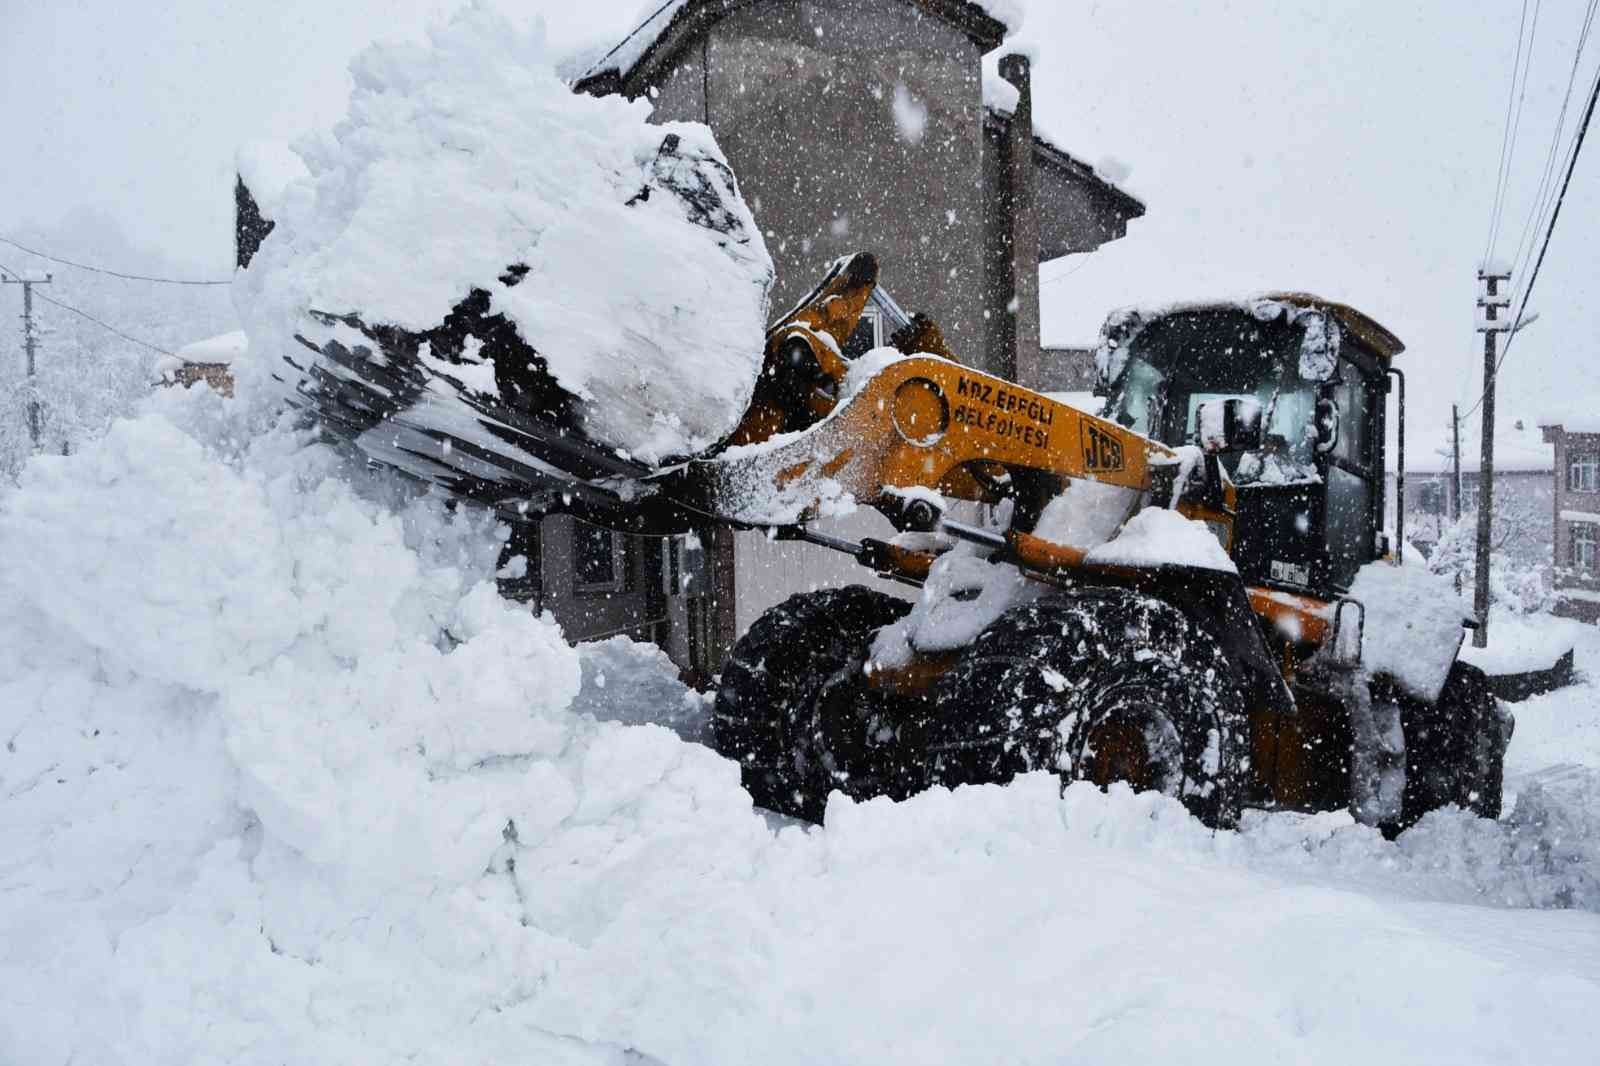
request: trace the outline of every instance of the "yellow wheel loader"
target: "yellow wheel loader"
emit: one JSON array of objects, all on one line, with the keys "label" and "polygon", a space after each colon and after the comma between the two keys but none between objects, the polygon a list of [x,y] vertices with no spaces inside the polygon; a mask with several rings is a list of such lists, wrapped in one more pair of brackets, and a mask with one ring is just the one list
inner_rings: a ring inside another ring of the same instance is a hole
[{"label": "yellow wheel loader", "polygon": [[[1100,416],[959,363],[932,322],[918,316],[885,347],[850,360],[843,353],[877,281],[875,259],[863,253],[838,261],[812,293],[768,331],[764,368],[739,429],[711,453],[651,471],[590,442],[560,420],[561,392],[537,374],[543,362],[483,306],[465,304],[427,341],[442,359],[471,335],[505,368],[528,368],[500,392],[530,400],[477,411],[484,433],[402,432],[408,398],[424,387],[394,354],[421,341],[344,318],[388,355],[382,360],[330,340],[302,393],[331,429],[364,442],[381,423],[385,448],[451,491],[491,503],[513,522],[558,509],[627,532],[665,535],[722,523],[846,552],[875,574],[922,590],[916,604],[861,585],[800,594],[766,613],[740,638],[720,677],[713,722],[714,747],[737,762],[758,805],[818,820],[829,794],[902,797],[932,786],[1001,781],[1034,769],[1106,785],[1117,780],[1176,796],[1209,825],[1234,825],[1244,805],[1311,810],[1349,807],[1358,820],[1392,833],[1446,803],[1498,816],[1502,759],[1513,725],[1475,668],[1456,661],[1461,620],[1427,638],[1440,676],[1420,686],[1369,668],[1362,650],[1370,607],[1350,592],[1359,571],[1399,555],[1383,535],[1386,400],[1397,381],[1403,449],[1404,378],[1392,364],[1402,342],[1358,310],[1300,293],[1113,315],[1098,353]],[[847,541],[812,529],[814,521],[858,506],[878,509],[899,532],[888,540]]]}]

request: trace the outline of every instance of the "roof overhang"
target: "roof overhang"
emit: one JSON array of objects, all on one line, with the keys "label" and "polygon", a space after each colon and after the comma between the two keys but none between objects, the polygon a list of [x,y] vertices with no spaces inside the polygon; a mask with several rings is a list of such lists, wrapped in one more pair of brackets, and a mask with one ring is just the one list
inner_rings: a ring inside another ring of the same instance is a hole
[{"label": "roof overhang", "polygon": [[[573,88],[592,95],[619,93],[631,97],[639,95],[654,80],[654,75],[685,47],[727,16],[763,0],[686,0],[674,10],[669,1],[578,78]],[[1001,45],[1008,27],[971,0],[898,0],[956,27],[984,54]]]},{"label": "roof overhang", "polygon": [[[1061,256],[1092,251],[1106,243],[1126,235],[1128,222],[1147,213],[1145,203],[1106,179],[1093,168],[1036,133],[1033,138],[1033,156],[1039,180],[1041,263]],[[1002,140],[1008,135],[1013,117],[1001,109],[985,106],[984,124],[987,135]],[[1071,205],[1086,198],[1095,205],[1093,212],[1085,214]],[[1051,183],[1060,183],[1061,195],[1052,195]]]}]

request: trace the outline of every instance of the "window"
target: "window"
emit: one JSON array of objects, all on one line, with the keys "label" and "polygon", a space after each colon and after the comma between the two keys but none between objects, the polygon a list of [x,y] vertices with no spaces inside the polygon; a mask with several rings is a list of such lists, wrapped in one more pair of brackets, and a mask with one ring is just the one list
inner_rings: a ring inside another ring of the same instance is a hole
[{"label": "window", "polygon": [[625,575],[626,571],[622,537],[613,531],[574,520],[573,525],[573,550],[576,590],[583,592],[620,592],[625,590]]},{"label": "window", "polygon": [[1374,429],[1373,411],[1382,401],[1375,384],[1366,380],[1353,364],[1340,360],[1339,371],[1341,382],[1335,390],[1335,398],[1339,408],[1339,435],[1334,454],[1370,474],[1375,464]]},{"label": "window", "polygon": [[1600,455],[1592,454],[1580,454],[1572,457],[1569,467],[1567,489],[1571,491],[1593,492],[1600,491]]},{"label": "window", "polygon": [[853,360],[876,348],[886,346],[895,332],[911,324],[911,319],[880,283],[871,293],[855,329],[842,346],[842,355],[848,360]]},{"label": "window", "polygon": [[863,311],[855,329],[847,339],[843,349],[843,355],[848,359],[855,359],[869,351],[884,344],[882,316],[878,308],[869,304]]},{"label": "window", "polygon": [[1598,532],[1600,534],[1600,526],[1590,523],[1574,523],[1571,527],[1571,564],[1573,568],[1592,574],[1596,570]]}]

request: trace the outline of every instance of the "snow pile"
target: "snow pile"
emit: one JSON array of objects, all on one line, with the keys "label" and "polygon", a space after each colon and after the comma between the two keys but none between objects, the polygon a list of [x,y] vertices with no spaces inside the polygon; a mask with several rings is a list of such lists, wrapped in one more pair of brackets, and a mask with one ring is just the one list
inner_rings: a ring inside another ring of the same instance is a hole
[{"label": "snow pile", "polygon": [[1490,675],[1506,675],[1549,670],[1564,656],[1571,652],[1591,627],[1577,620],[1533,613],[1526,613],[1504,607],[1491,610],[1488,647],[1478,649],[1468,640],[1460,648],[1460,658],[1477,666]]},{"label": "snow pile", "polygon": [[248,190],[264,218],[273,220],[279,216],[282,198],[291,185],[309,178],[310,174],[303,159],[286,142],[264,139],[250,140],[240,146],[235,155],[236,173]]},{"label": "snow pile", "polygon": [[1501,823],[1491,822],[1452,809],[1431,812],[1398,840],[1401,852],[1415,867],[1450,880],[1476,884],[1486,899],[1515,906],[1600,910],[1600,770],[1588,769],[1548,782],[1530,781],[1518,795],[1514,809]]},{"label": "snow pile", "polygon": [[[239,435],[207,394],[159,396],[168,410],[115,424],[105,439],[72,457],[35,460],[0,515],[0,736],[7,738],[0,770],[0,899],[0,1059],[9,1062],[401,1061],[619,1061],[617,1055],[503,1016],[571,952],[527,927],[522,910],[555,906],[537,873],[523,886],[512,874],[517,846],[535,847],[564,823],[574,842],[674,819],[692,808],[706,827],[742,823],[746,835],[763,833],[729,764],[658,729],[599,724],[569,710],[582,693],[580,657],[552,625],[500,601],[490,580],[497,542],[485,521],[415,501],[395,513],[340,480],[350,473],[331,452],[275,432],[226,459],[199,441]],[[627,655],[611,647],[592,656],[596,672]],[[602,848],[583,861],[622,861]]]},{"label": "snow pile", "polygon": [[1033,535],[1060,545],[1085,548],[1103,544],[1118,532],[1131,511],[1138,505],[1142,494],[1136,489],[1085,479],[1076,479],[1068,482],[1061,492],[1046,504],[1035,524]]},{"label": "snow pile", "polygon": [[663,651],[655,645],[638,643],[621,635],[578,646],[582,685],[570,706],[571,713],[591,715],[600,721],[664,725],[685,740],[698,742],[706,739],[711,695],[696,692],[679,681],[679,669]]},{"label": "snow pile", "polygon": [[[545,372],[572,398],[578,425],[589,438],[651,464],[702,451],[731,431],[745,408],[761,364],[771,260],[709,129],[694,123],[649,124],[649,102],[575,95],[554,74],[541,33],[526,34],[480,5],[430,33],[430,43],[376,45],[354,60],[349,117],[329,134],[297,145],[310,176],[290,182],[277,199],[274,229],[236,285],[236,300],[257,356],[275,372],[313,357],[292,338],[373,347],[342,322],[307,315],[357,316],[370,330],[394,326],[426,339],[417,358],[432,384],[425,403],[459,407],[459,396],[499,389],[506,404],[518,399],[507,383]],[[481,315],[503,315],[532,353],[518,354],[519,365],[494,365],[492,332],[472,333],[453,351],[439,332],[468,321],[468,298],[482,293]],[[415,418],[450,424],[450,411]]]},{"label": "snow pile", "polygon": [[981,558],[970,545],[962,545],[935,559],[913,610],[901,620],[879,630],[869,655],[872,667],[895,668],[909,663],[917,652],[943,652],[965,647],[1009,609],[1036,597],[1044,587],[1027,581],[1016,566]]},{"label": "snow pile", "polygon": [[1388,675],[1413,696],[1432,703],[1438,697],[1454,661],[1463,636],[1463,621],[1467,613],[1450,580],[1416,565],[1397,566],[1381,560],[1360,568],[1348,594],[1366,606],[1361,656],[1365,670],[1371,675]]},{"label": "snow pile", "polygon": [[[234,403],[200,390],[156,395],[145,412],[72,457],[37,457],[0,508],[0,968],[0,1060],[9,1063],[816,1063],[1129,1061],[1179,1047],[1202,1061],[1556,1061],[1600,1035],[1600,936],[1593,916],[1459,908],[1472,900],[1591,907],[1594,798],[1527,800],[1527,831],[1510,850],[1475,820],[1389,846],[1372,829],[1275,815],[1247,833],[1209,833],[1171,799],[1025,777],[1008,786],[932,791],[905,803],[832,801],[825,829],[770,828],[738,786],[737,767],[657,726],[598,723],[635,699],[684,706],[655,653],[613,642],[575,652],[550,623],[499,601],[489,583],[499,542],[486,521],[415,498],[282,430],[255,435]],[[1445,863],[1449,834],[1472,838],[1477,866]],[[1535,873],[1519,893],[1500,865],[1510,860]],[[1094,994],[1062,996],[1091,975]]]},{"label": "snow pile", "polygon": [[1168,565],[1183,566],[1237,573],[1237,569],[1217,539],[1204,524],[1190,520],[1176,511],[1152,506],[1142,510],[1128,521],[1115,538],[1090,550],[1085,559],[1091,564],[1143,567]]}]

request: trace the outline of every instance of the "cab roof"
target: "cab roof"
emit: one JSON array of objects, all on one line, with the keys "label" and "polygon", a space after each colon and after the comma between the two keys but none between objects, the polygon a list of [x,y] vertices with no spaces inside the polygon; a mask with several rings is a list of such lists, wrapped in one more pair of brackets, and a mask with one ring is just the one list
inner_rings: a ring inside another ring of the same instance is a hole
[{"label": "cab roof", "polygon": [[1233,310],[1251,312],[1264,304],[1276,304],[1305,309],[1313,309],[1332,315],[1345,330],[1386,362],[1403,352],[1406,346],[1396,335],[1367,315],[1350,306],[1304,292],[1271,292],[1244,299],[1226,299],[1187,301],[1152,307],[1130,307],[1111,312],[1102,330],[1102,341],[1130,323],[1148,324],[1175,314]]},{"label": "cab roof", "polygon": [[1324,299],[1313,294],[1301,292],[1277,292],[1266,294],[1263,298],[1298,307],[1318,310],[1332,315],[1342,326],[1386,361],[1391,360],[1405,350],[1405,345],[1396,335],[1366,314],[1348,305]]}]

